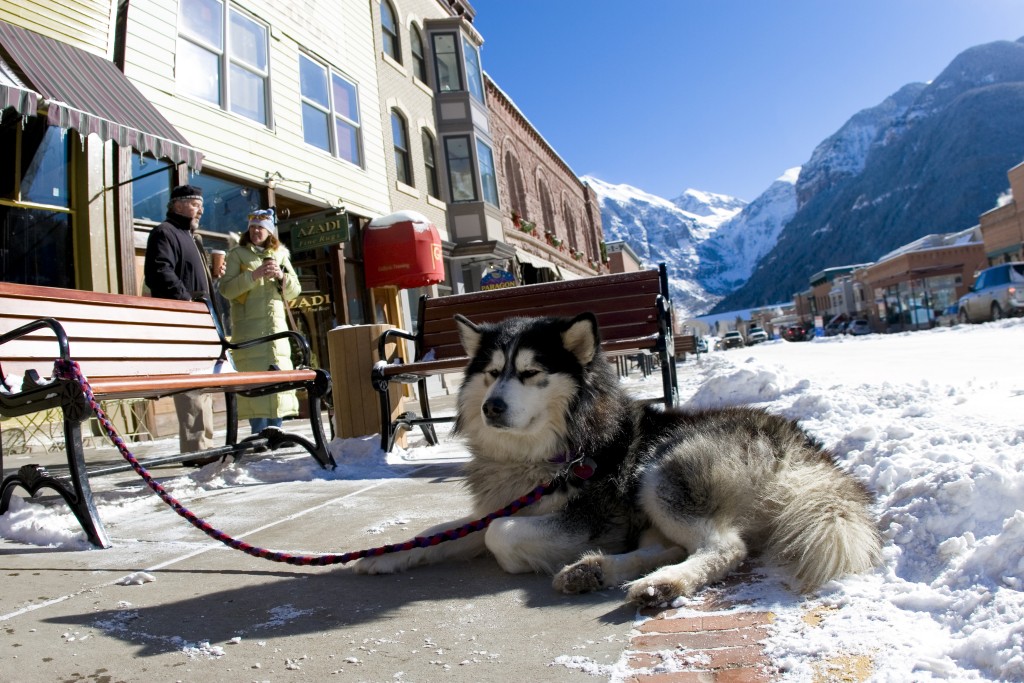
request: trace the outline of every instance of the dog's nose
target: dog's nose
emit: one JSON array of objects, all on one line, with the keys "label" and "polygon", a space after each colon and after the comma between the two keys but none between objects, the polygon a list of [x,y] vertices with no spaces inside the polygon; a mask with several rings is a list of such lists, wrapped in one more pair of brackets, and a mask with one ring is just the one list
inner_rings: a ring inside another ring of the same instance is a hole
[{"label": "dog's nose", "polygon": [[500,417],[507,411],[508,406],[504,400],[500,398],[491,398],[483,403],[483,412],[486,418],[491,419],[495,419]]}]

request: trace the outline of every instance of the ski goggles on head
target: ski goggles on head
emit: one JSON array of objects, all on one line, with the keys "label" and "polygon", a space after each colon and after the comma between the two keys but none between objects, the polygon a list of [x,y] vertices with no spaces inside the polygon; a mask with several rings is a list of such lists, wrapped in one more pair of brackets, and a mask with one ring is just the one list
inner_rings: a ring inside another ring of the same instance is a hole
[{"label": "ski goggles on head", "polygon": [[257,220],[264,220],[268,219],[274,222],[275,218],[275,211],[272,209],[263,209],[252,211],[248,216],[248,220],[252,221]]},{"label": "ski goggles on head", "polygon": [[267,209],[265,210],[258,210],[249,214],[248,221],[249,226],[256,225],[272,232],[276,232],[275,223],[275,215],[273,209]]}]

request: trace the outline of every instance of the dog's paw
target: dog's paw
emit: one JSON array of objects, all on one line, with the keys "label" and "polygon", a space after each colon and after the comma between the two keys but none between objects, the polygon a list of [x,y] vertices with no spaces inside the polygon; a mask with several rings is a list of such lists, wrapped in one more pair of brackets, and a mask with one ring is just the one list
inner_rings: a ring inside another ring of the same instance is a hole
[{"label": "dog's paw", "polygon": [[604,580],[604,571],[601,561],[602,556],[598,553],[585,556],[572,565],[568,565],[558,572],[554,577],[552,586],[558,591],[569,594],[575,594],[599,590],[605,587]]},{"label": "dog's paw", "polygon": [[408,567],[408,563],[401,556],[401,554],[389,554],[377,556],[361,558],[352,564],[352,569],[358,573],[371,575],[378,574],[390,574],[403,571]]},{"label": "dog's paw", "polygon": [[655,607],[672,601],[682,595],[688,595],[692,592],[676,581],[660,581],[651,577],[645,577],[632,582],[627,585],[627,598],[629,602],[639,607]]}]

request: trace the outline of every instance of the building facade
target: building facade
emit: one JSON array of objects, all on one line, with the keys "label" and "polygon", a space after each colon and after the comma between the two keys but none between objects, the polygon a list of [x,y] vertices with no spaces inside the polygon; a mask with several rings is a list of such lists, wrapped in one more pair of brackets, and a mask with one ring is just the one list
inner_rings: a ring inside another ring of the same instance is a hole
[{"label": "building facade", "polygon": [[988,266],[1013,261],[1024,261],[1024,208],[1015,199],[1019,197],[1024,198],[1024,162],[1011,169],[1008,173],[1010,191],[1002,205],[981,215],[980,220],[980,228]]},{"label": "building facade", "polygon": [[622,240],[605,243],[605,252],[607,256],[607,268],[610,273],[614,273],[635,272],[641,270],[643,266],[642,261],[628,243]]},{"label": "building facade", "polygon": [[125,73],[188,139],[205,153],[202,171],[185,174],[170,166],[161,174],[145,156],[132,156],[132,202],[138,259],[140,263],[148,230],[163,217],[168,187],[183,180],[203,187],[206,205],[202,226],[207,247],[230,246],[233,234],[244,232],[247,214],[255,208],[272,207],[277,211],[280,240],[289,248],[303,291],[295,305],[296,317],[322,365],[327,363],[326,332],[336,325],[374,322],[374,302],[364,285],[360,236],[371,219],[391,211],[378,80],[375,21],[370,4],[353,0],[298,5],[260,1],[192,0],[138,0],[129,4],[125,18]]},{"label": "building facade", "polygon": [[491,114],[492,136],[495,141],[500,172],[498,176],[498,193],[502,207],[501,222],[505,241],[514,248],[516,267],[520,281],[525,284],[590,276],[607,271],[602,251],[603,237],[600,213],[596,193],[580,179],[534,127],[506,93],[491,78],[485,77],[487,100]]},{"label": "building facade", "polygon": [[855,278],[865,292],[871,293],[870,304],[861,316],[867,319],[873,330],[890,332],[929,328],[952,316],[958,299],[965,294],[973,281],[975,272],[986,265],[985,250],[978,226],[956,233],[926,236],[888,254],[877,261],[856,271]]}]

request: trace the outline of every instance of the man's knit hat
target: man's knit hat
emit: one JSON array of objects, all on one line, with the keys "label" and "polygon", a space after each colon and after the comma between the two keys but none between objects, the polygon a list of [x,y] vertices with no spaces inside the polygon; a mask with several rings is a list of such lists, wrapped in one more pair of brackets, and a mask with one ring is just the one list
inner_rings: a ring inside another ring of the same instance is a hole
[{"label": "man's knit hat", "polygon": [[190,185],[181,185],[172,189],[170,197],[172,201],[179,200],[184,200],[197,198],[202,199],[203,192],[201,187]]}]

